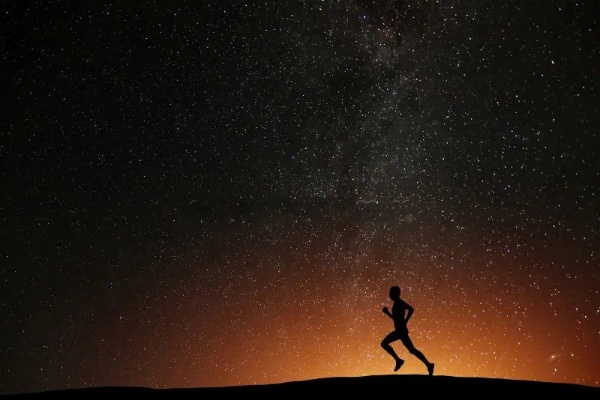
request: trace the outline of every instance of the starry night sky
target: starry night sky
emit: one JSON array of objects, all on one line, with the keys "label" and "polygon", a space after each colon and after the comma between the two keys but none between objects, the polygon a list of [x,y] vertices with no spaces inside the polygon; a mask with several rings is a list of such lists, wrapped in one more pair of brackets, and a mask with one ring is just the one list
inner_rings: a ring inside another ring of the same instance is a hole
[{"label": "starry night sky", "polygon": [[[394,326],[380,309],[390,305],[389,286],[400,285],[403,299],[416,309],[408,326],[414,343],[436,366],[436,374],[540,380],[600,386],[600,89],[599,1],[392,0],[292,1],[14,1],[1,2],[0,33],[3,90],[0,153],[0,260],[0,393],[110,385],[189,387],[268,383],[332,376],[355,376],[392,373],[394,363],[379,342]],[[396,341],[393,345],[405,362],[400,374],[426,374],[426,368]]]}]

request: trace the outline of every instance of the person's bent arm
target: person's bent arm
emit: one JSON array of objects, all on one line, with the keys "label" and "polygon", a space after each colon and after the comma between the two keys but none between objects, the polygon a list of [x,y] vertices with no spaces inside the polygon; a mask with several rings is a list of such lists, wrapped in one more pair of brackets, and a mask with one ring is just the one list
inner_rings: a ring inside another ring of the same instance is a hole
[{"label": "person's bent arm", "polygon": [[408,312],[405,319],[405,322],[406,324],[411,317],[414,311],[414,308],[408,304],[406,304],[405,307],[408,311]]},{"label": "person's bent arm", "polygon": [[383,312],[391,318],[393,319],[393,317],[391,313],[389,311],[387,307],[384,307],[383,310]]}]

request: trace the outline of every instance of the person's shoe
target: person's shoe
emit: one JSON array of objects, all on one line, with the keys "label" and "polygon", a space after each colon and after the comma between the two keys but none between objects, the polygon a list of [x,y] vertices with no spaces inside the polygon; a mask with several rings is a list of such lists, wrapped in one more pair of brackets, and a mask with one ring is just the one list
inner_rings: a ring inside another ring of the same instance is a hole
[{"label": "person's shoe", "polygon": [[398,371],[402,366],[404,364],[404,360],[400,359],[398,361],[397,359],[396,365],[394,369],[394,371]]},{"label": "person's shoe", "polygon": [[434,371],[434,363],[429,363],[429,365],[427,367],[429,375],[430,376],[432,376]]}]

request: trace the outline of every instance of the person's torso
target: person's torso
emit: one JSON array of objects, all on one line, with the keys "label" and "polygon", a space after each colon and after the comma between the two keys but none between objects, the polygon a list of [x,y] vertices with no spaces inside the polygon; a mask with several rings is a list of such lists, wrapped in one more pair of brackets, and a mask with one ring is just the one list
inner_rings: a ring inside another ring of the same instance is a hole
[{"label": "person's torso", "polygon": [[397,329],[404,329],[406,328],[405,315],[405,308],[402,302],[395,302],[393,306],[392,307],[392,314],[394,323],[394,327]]}]

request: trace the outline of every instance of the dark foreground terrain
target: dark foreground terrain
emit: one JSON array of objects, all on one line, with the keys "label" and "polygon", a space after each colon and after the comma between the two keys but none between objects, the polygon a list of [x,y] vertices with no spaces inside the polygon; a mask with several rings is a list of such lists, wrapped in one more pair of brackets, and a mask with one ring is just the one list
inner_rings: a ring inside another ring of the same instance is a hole
[{"label": "dark foreground terrain", "polygon": [[571,384],[501,379],[440,376],[401,375],[325,378],[312,380],[263,385],[238,386],[213,388],[192,388],[158,389],[131,387],[100,387],[17,394],[0,396],[1,400],[30,398],[37,399],[71,398],[82,399],[141,399],[145,398],[166,399],[236,399],[294,398],[319,399],[358,398],[369,395],[369,400],[374,396],[384,399],[391,398],[436,398],[479,399],[491,397],[495,398],[576,399],[600,399],[600,387],[593,387]]}]

